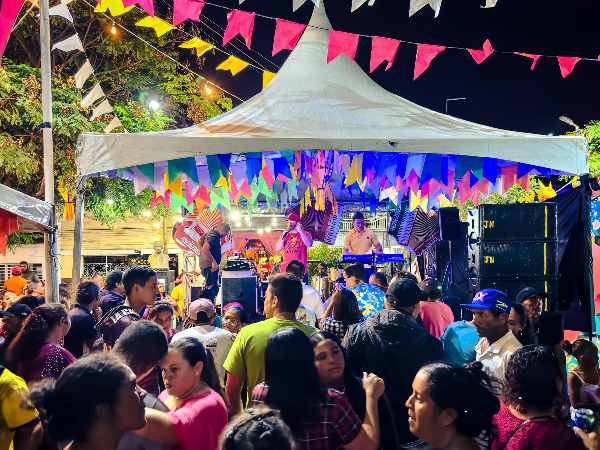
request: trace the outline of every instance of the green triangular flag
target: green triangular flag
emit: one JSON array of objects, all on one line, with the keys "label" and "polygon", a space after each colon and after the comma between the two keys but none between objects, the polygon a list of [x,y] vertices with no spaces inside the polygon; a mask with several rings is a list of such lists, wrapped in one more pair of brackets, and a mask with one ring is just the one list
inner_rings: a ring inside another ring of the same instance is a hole
[{"label": "green triangular flag", "polygon": [[123,168],[117,169],[117,176],[121,175],[123,173],[128,171],[131,167],[127,167]]},{"label": "green triangular flag", "polygon": [[137,167],[144,176],[146,176],[153,184],[154,182],[155,175],[154,170],[154,163],[150,163],[148,164],[138,165]]},{"label": "green triangular flag", "polygon": [[196,167],[195,158],[184,158],[167,161],[168,168],[168,172],[169,182],[171,183],[178,178],[183,174],[186,174],[190,180],[196,184],[199,184],[198,180]]},{"label": "green triangular flag", "polygon": [[180,197],[171,191],[171,208],[172,212],[176,212],[182,206],[191,213],[193,213],[194,203],[192,203],[189,207],[186,203],[185,194],[181,197]]},{"label": "green triangular flag", "polygon": [[217,187],[212,189],[210,194],[211,198],[211,209],[217,207],[219,204],[229,210],[231,209],[230,197],[228,191],[223,187]]}]

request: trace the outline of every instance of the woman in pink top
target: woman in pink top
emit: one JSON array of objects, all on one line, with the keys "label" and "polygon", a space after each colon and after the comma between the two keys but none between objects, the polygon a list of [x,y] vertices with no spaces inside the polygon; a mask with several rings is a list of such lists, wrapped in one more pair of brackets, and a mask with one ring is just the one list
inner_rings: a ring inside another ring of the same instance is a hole
[{"label": "woman in pink top", "polygon": [[428,278],[419,283],[419,287],[426,292],[428,297],[427,301],[421,303],[420,308],[420,315],[423,321],[424,328],[428,330],[431,335],[439,339],[444,332],[446,327],[455,321],[453,312],[449,306],[440,301],[443,295],[441,283],[437,280],[432,278]]},{"label": "woman in pink top", "polygon": [[162,392],[159,397],[171,411],[167,413],[146,407],[147,426],[135,432],[158,443],[171,445],[174,450],[216,450],[218,446],[219,436],[227,424],[228,418],[226,405],[212,358],[199,341],[193,338],[182,338],[170,344],[168,352],[161,362],[166,391]]},{"label": "woman in pink top", "polygon": [[23,323],[22,329],[17,335],[8,350],[10,367],[16,368],[16,373],[29,384],[46,378],[57,379],[65,368],[76,360],[74,356],[61,346],[61,342],[70,329],[71,325],[67,312],[61,304],[45,304],[35,308]]},{"label": "woman in pink top", "polygon": [[562,377],[558,361],[550,347],[538,346],[525,346],[514,353],[507,366],[502,394],[502,405],[500,411],[493,420],[498,430],[498,439],[492,443],[492,450],[550,450],[555,449],[584,450],[585,446],[580,438],[565,423],[558,420],[553,416],[554,405],[562,389]]}]

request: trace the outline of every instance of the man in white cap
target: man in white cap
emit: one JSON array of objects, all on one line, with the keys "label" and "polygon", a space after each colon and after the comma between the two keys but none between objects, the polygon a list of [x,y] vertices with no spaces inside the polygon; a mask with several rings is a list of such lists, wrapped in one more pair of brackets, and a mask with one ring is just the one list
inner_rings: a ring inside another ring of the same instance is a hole
[{"label": "man in white cap", "polygon": [[212,325],[216,315],[215,309],[212,301],[205,299],[199,299],[189,304],[188,315],[189,320],[194,323],[195,327],[184,330],[174,335],[172,342],[182,338],[189,337],[197,339],[203,344],[206,350],[211,352],[215,365],[218,374],[223,388],[225,387],[225,378],[226,370],[222,367],[233,344],[232,333]]}]

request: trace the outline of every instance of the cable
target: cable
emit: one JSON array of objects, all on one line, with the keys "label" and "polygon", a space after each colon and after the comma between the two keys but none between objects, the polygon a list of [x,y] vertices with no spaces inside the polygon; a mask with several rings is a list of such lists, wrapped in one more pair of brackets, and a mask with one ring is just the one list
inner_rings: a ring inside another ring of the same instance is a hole
[{"label": "cable", "polygon": [[[191,69],[164,52],[155,46],[151,44],[144,39],[128,29],[119,23],[114,22],[113,19],[104,13],[100,13],[112,22],[123,30],[130,34],[144,43],[162,55],[168,58],[179,66],[203,80],[207,83],[226,93],[226,94],[239,100],[244,103],[244,100],[228,91],[222,88]],[[81,0],[93,9],[96,8],[86,0]]]}]

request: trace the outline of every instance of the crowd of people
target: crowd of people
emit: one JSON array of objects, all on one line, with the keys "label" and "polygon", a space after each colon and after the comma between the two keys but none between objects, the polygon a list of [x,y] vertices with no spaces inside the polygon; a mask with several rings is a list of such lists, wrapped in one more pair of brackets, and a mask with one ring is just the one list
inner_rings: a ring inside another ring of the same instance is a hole
[{"label": "crowd of people", "polygon": [[[484,289],[461,308],[472,313],[472,321],[456,320],[452,309],[444,301],[441,283],[434,279],[417,280],[414,275],[401,271],[391,281],[381,272],[368,275],[363,264],[351,264],[344,269],[345,286],[326,299],[303,281],[306,271],[305,261],[287,261],[282,273],[269,276],[261,312],[247,311],[240,303],[215,304],[216,280],[185,307],[177,291],[168,296],[152,268],[137,266],[79,283],[73,302],[46,303],[35,280],[16,280],[28,267],[15,267],[3,294],[0,351],[0,450],[78,449],[285,450],[426,448],[444,450],[598,449],[597,432],[568,426],[582,408],[598,414],[599,359],[597,346],[584,339],[563,342],[561,333],[546,331],[552,321],[541,308],[545,293],[527,287],[513,300],[500,290]],[[576,368],[565,374],[564,351],[578,360]]]}]

